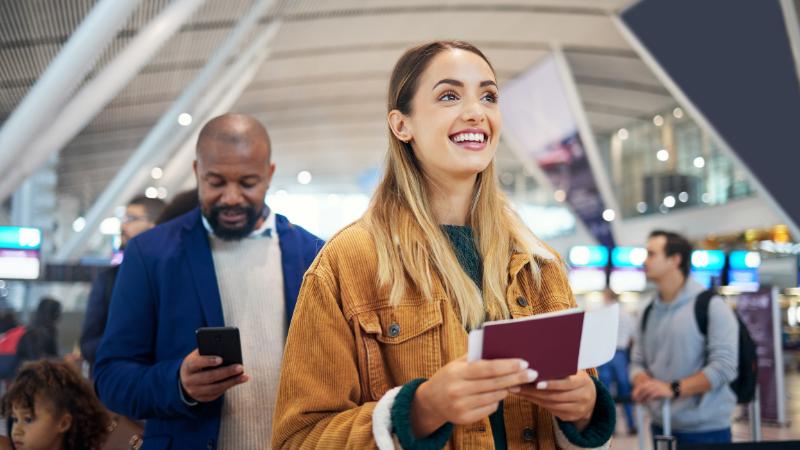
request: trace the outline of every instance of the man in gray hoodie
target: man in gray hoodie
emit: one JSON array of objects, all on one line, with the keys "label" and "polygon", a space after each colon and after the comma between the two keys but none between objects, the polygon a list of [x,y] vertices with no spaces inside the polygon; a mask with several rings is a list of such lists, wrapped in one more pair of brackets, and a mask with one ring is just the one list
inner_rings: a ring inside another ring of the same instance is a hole
[{"label": "man in gray hoodie", "polygon": [[671,399],[672,434],[680,443],[720,443],[731,442],[731,421],[737,398],[728,384],[736,378],[738,357],[738,326],[734,313],[721,298],[714,297],[709,304],[707,337],[700,333],[694,310],[695,301],[704,288],[689,277],[692,246],[684,237],[672,232],[653,231],[648,239],[645,266],[646,276],[659,287],[643,329],[641,319],[635,334],[632,353],[630,374],[634,387],[632,395],[633,399],[648,406],[653,420],[653,434],[662,434],[661,406],[663,399]]}]

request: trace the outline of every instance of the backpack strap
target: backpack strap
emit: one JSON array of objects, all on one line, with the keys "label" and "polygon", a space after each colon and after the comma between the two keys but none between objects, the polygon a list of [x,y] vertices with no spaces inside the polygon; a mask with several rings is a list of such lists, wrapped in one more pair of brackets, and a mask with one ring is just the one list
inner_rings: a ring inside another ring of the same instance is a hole
[{"label": "backpack strap", "polygon": [[707,336],[708,330],[708,322],[710,302],[715,294],[713,288],[708,290],[704,291],[697,296],[694,308],[695,317],[700,331],[703,336]]},{"label": "backpack strap", "polygon": [[648,318],[653,306],[653,301],[646,306],[646,307],[643,312],[642,320],[641,325],[641,331],[642,335],[643,335],[645,331]]}]

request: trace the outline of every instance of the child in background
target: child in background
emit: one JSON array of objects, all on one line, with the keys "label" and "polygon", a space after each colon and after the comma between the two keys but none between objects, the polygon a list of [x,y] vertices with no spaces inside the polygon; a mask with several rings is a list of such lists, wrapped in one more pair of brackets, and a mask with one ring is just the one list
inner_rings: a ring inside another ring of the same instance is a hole
[{"label": "child in background", "polygon": [[104,408],[95,395],[91,385],[66,363],[61,361],[41,360],[24,365],[3,399],[0,413],[6,418],[11,417],[11,426],[10,437],[16,450],[100,450],[109,432],[110,419]]}]

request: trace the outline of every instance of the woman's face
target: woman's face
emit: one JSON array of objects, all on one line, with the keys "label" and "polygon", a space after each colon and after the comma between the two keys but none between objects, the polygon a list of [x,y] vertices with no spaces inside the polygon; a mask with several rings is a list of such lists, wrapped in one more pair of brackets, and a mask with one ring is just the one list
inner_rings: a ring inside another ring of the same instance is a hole
[{"label": "woman's face", "polygon": [[471,179],[487,168],[495,155],[501,127],[501,117],[498,104],[498,92],[495,77],[489,65],[478,54],[459,49],[444,50],[434,57],[420,79],[412,101],[410,116],[400,115],[400,121],[394,121],[399,126],[393,128],[400,139],[410,141],[415,154],[427,176],[438,182],[448,182]]}]

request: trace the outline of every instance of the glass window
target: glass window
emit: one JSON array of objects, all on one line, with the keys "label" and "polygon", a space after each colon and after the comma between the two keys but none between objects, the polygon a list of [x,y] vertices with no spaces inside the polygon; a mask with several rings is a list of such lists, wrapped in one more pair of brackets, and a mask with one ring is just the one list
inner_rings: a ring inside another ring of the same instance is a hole
[{"label": "glass window", "polygon": [[635,122],[611,135],[597,135],[598,144],[607,168],[624,217],[634,217],[645,214],[666,213],[682,208],[723,204],[733,199],[753,195],[753,190],[746,173],[736,168],[731,160],[709,134],[704,131],[677,106],[676,108],[657,114],[660,119]]}]

